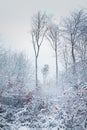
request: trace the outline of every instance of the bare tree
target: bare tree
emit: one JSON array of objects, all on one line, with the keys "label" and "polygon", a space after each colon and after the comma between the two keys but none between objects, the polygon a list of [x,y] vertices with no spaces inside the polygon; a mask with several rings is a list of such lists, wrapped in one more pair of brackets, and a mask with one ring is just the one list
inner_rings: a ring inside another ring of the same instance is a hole
[{"label": "bare tree", "polygon": [[32,19],[32,29],[31,33],[32,37],[32,42],[34,50],[35,58],[35,73],[36,71],[35,75],[36,83],[36,88],[38,85],[38,60],[40,49],[41,46],[45,36],[47,29],[47,18],[46,14],[39,11]]},{"label": "bare tree", "polygon": [[69,58],[68,49],[66,48],[68,48],[66,44],[65,44],[63,48],[63,56],[65,67],[66,75],[67,73],[68,66],[69,62]]},{"label": "bare tree", "polygon": [[82,10],[75,12],[71,14],[71,17],[67,18],[66,19],[64,22],[64,30],[63,30],[65,34],[65,36],[64,37],[70,42],[71,46],[71,51],[73,66],[73,73],[77,72],[76,71],[75,63],[76,63],[75,48],[76,44],[77,44],[79,39],[84,32],[83,29],[87,21],[87,18],[83,10]]},{"label": "bare tree", "polygon": [[78,54],[78,59],[82,62],[84,62],[87,58],[87,33],[86,36],[84,35],[81,36],[79,40],[77,46],[76,44],[75,48]]},{"label": "bare tree", "polygon": [[[82,71],[80,75],[81,79],[83,82],[87,80],[87,75],[86,77],[87,73],[86,71],[87,69],[87,33],[86,29],[85,31],[80,37],[76,46],[75,45],[75,49],[77,53],[78,58],[77,56],[80,67],[81,65]],[[87,27],[86,28],[87,30]]]},{"label": "bare tree", "polygon": [[47,38],[49,41],[55,53],[55,58],[56,72],[56,88],[58,85],[58,53],[59,39],[59,29],[58,25],[54,24],[50,24],[52,25],[49,25],[47,36]]}]

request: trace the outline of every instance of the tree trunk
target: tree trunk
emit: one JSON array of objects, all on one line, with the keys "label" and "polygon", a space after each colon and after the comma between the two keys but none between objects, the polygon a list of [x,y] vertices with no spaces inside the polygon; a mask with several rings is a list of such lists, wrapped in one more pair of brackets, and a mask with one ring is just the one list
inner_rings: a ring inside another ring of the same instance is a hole
[{"label": "tree trunk", "polygon": [[35,74],[35,78],[36,82],[35,80],[36,84],[36,89],[38,86],[38,57],[36,55],[35,60],[35,72],[36,70]]},{"label": "tree trunk", "polygon": [[57,48],[57,44],[55,50],[55,54],[56,58],[55,56],[56,62],[56,88],[58,85],[58,61]]},{"label": "tree trunk", "polygon": [[0,109],[2,105],[1,106],[2,102],[1,104],[2,100],[2,91],[0,91]]},{"label": "tree trunk", "polygon": [[76,70],[75,63],[76,63],[74,51],[74,44],[72,44],[72,54],[73,66],[73,74],[77,73],[76,72]]}]

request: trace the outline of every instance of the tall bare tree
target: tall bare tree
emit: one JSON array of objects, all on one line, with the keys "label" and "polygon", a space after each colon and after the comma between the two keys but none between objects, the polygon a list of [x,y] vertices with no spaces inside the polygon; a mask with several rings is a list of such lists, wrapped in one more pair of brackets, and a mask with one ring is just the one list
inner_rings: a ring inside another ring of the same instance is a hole
[{"label": "tall bare tree", "polygon": [[56,88],[58,85],[58,53],[59,39],[59,29],[58,25],[51,23],[53,24],[49,25],[47,36],[47,38],[49,41],[55,53],[55,58],[56,72]]},{"label": "tall bare tree", "polygon": [[85,26],[85,25],[87,22],[87,18],[83,10],[79,10],[81,11],[73,12],[69,18],[66,18],[65,22],[64,20],[64,27],[65,37],[69,42],[71,45],[71,51],[73,66],[73,73],[77,72],[76,71],[76,66],[75,68],[76,60],[75,51],[75,47],[78,42],[78,40],[84,32],[83,30]]},{"label": "tall bare tree", "polygon": [[36,83],[36,88],[38,85],[38,60],[40,49],[41,46],[45,36],[47,29],[47,18],[48,18],[46,14],[42,12],[38,11],[40,12],[37,12],[37,14],[33,16],[32,21],[32,29],[31,33],[32,37],[32,42],[34,50],[35,58],[35,73],[36,71],[35,75]]},{"label": "tall bare tree", "polygon": [[87,79],[87,75],[86,77],[87,73],[86,71],[87,69],[87,27],[85,27],[84,33],[81,35],[78,41],[78,43],[75,47],[78,57],[78,60],[80,64],[82,69],[81,78],[82,81],[86,81]]}]

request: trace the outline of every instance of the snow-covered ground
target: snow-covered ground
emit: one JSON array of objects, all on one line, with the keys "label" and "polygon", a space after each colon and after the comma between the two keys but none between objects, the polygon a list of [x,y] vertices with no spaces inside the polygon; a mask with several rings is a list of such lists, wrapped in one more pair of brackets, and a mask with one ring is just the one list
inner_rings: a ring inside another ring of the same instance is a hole
[{"label": "snow-covered ground", "polygon": [[49,96],[50,97],[40,97],[38,96],[33,98],[31,102],[29,102],[23,106],[21,107],[15,107],[4,105],[2,105],[2,111],[0,111],[0,130],[72,130],[86,130],[87,126],[87,85],[83,85],[85,86],[80,86],[79,90],[75,90],[71,89],[67,90],[62,96],[63,97],[56,97],[58,96],[53,97]]}]

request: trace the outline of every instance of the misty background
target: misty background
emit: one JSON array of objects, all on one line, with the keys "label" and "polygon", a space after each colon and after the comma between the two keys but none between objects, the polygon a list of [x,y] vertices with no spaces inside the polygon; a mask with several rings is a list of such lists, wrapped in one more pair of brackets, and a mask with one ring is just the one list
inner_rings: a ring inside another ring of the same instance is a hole
[{"label": "misty background", "polygon": [[[32,63],[34,63],[34,53],[32,44],[30,30],[31,32],[31,19],[34,14],[38,11],[41,10],[41,11],[45,11],[50,15],[54,16],[54,20],[56,16],[56,18],[58,22],[59,25],[61,21],[65,16],[66,16],[70,14],[73,10],[83,8],[85,9],[87,4],[87,0],[60,0],[43,0],[45,1],[38,0],[34,1],[34,0],[31,1],[27,0],[0,0],[0,40],[2,40],[2,44],[8,48],[9,48],[12,50],[17,50],[15,51],[20,52],[22,51],[28,56]],[[51,71],[50,75],[51,77],[54,75],[55,71],[54,57],[55,57],[52,49],[47,41],[45,41],[44,40],[45,44],[42,44],[41,51],[40,50],[39,64],[38,64],[40,68],[39,70],[40,78],[41,76],[41,71],[40,71],[44,64],[49,64],[49,66]],[[64,67],[60,59],[59,62],[59,71],[63,71],[61,70],[65,68]]]}]

